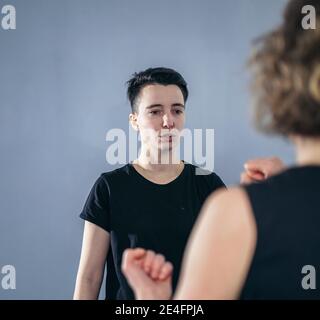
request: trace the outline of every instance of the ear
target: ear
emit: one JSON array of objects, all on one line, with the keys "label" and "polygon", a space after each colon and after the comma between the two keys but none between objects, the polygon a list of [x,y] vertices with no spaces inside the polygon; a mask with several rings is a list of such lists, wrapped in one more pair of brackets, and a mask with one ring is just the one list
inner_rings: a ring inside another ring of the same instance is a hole
[{"label": "ear", "polygon": [[129,116],[129,121],[131,125],[134,130],[139,131],[139,127],[137,123],[137,113],[131,113]]}]

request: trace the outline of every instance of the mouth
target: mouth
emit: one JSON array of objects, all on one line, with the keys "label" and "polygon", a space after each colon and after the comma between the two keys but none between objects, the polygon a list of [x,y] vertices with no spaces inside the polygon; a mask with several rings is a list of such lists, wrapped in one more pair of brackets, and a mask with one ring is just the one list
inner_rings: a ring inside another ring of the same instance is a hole
[{"label": "mouth", "polygon": [[177,136],[173,135],[163,135],[158,137],[161,139],[171,139],[171,140],[175,138]]},{"label": "mouth", "polygon": [[158,136],[162,138],[168,137],[172,137],[173,138],[177,136],[177,134],[173,132],[169,132],[161,134]]},{"label": "mouth", "polygon": [[159,140],[171,143],[176,140],[178,136],[178,132],[174,132],[177,130],[173,130],[169,132],[168,130],[161,130],[160,134],[159,135]]},{"label": "mouth", "polygon": [[161,144],[161,142],[163,143],[167,143],[172,144],[175,140],[175,136],[173,135],[163,135],[165,136],[160,136],[159,139]]}]

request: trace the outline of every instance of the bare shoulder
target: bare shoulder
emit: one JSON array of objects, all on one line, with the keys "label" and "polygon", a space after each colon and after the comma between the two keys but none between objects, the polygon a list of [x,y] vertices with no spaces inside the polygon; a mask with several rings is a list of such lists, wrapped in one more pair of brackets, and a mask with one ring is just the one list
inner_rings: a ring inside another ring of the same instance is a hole
[{"label": "bare shoulder", "polygon": [[245,226],[255,232],[255,228],[256,228],[251,206],[248,196],[244,189],[240,187],[234,187],[227,190],[223,189],[217,191],[211,194],[207,199],[204,206],[203,211],[208,214],[210,211],[209,219],[218,220],[221,227],[221,223],[226,224],[240,228],[243,228],[245,224]]},{"label": "bare shoulder", "polygon": [[206,206],[210,206],[212,208],[233,208],[235,207],[239,209],[251,209],[251,206],[247,194],[243,188],[239,187],[232,187],[234,188],[226,189],[220,189],[214,192],[207,198],[206,202]]}]

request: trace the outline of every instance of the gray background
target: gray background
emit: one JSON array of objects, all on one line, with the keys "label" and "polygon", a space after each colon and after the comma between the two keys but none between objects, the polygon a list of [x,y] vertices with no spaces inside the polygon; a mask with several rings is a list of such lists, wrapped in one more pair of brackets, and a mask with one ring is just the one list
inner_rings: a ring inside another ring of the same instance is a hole
[{"label": "gray background", "polygon": [[17,11],[17,29],[13,31],[0,30],[0,227],[0,268],[7,264],[15,265],[17,273],[17,290],[3,290],[0,284],[0,299],[68,299],[72,297],[80,253],[83,223],[78,215],[93,183],[100,173],[116,168],[105,161],[106,144],[105,137],[107,130],[114,128],[128,129],[129,106],[125,96],[125,82],[132,73],[153,66],[173,67],[182,73],[189,84],[190,96],[187,106],[187,128],[215,128],[215,170],[227,184],[237,184],[244,160],[252,157],[278,155],[288,164],[293,161],[293,150],[287,142],[279,138],[267,138],[256,133],[251,127],[248,115],[250,103],[245,63],[250,50],[250,41],[279,22],[285,1],[281,0],[160,0],[73,0],[61,1],[27,0],[19,1],[9,0],[0,4],[14,4]]}]

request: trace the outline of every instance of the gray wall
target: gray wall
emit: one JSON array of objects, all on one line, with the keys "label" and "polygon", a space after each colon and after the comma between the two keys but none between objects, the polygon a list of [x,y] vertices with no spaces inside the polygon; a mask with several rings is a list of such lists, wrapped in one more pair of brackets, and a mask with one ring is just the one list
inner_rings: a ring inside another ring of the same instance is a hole
[{"label": "gray wall", "polygon": [[237,183],[243,163],[247,158],[277,154],[288,163],[293,162],[293,151],[287,142],[278,138],[265,138],[251,129],[248,114],[250,103],[245,62],[250,50],[250,41],[279,22],[284,0],[160,0],[65,0],[15,0],[1,1],[0,7],[9,3],[15,5],[17,12],[17,30],[0,32],[0,267],[9,264],[16,266],[17,278],[17,290],[2,290],[0,272],[0,299],[68,299],[72,297],[80,252],[83,222],[77,217],[93,183],[100,173],[114,168],[105,161],[106,144],[105,135],[110,128],[128,129],[129,106],[125,97],[125,82],[132,73],[151,66],[166,66],[175,68],[184,75],[190,87],[190,99],[187,105],[187,128],[215,128],[215,171],[229,184]]}]

